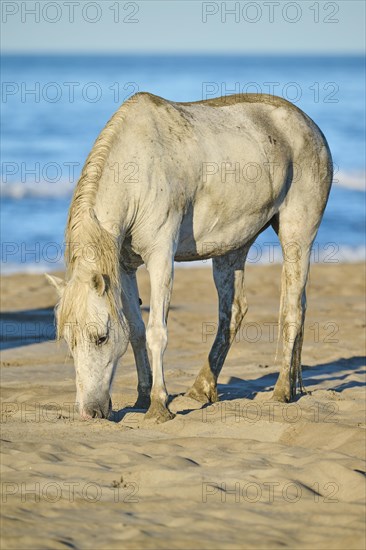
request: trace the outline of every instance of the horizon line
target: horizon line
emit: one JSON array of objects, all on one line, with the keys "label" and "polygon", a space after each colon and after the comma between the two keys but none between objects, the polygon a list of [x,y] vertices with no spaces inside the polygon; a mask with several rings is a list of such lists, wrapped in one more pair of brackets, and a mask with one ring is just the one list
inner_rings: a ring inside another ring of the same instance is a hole
[{"label": "horizon line", "polygon": [[322,56],[333,57],[340,56],[347,57],[354,56],[366,58],[364,51],[337,51],[333,52],[327,51],[304,51],[292,52],[280,51],[276,52],[272,51],[250,52],[231,52],[187,51],[166,52],[158,50],[154,52],[148,51],[118,51],[114,50],[108,51],[58,50],[51,52],[47,52],[39,50],[29,51],[15,50],[3,51],[2,49],[1,56],[39,56],[41,55],[46,56],[75,55],[84,56],[117,56],[126,55],[140,57],[144,56],[148,57],[159,56],[171,57],[178,56],[192,56],[225,57],[257,57],[266,56],[270,57],[281,56],[287,57],[306,56]]}]

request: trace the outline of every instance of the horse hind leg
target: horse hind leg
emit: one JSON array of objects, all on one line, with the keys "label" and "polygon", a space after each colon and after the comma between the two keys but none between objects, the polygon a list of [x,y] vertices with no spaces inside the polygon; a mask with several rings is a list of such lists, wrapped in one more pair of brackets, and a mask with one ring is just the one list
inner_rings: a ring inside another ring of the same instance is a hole
[{"label": "horse hind leg", "polygon": [[217,333],[212,347],[206,362],[200,371],[193,385],[186,395],[202,403],[214,402],[218,401],[217,388],[217,380],[228,352],[247,310],[247,305],[244,287],[244,268],[249,247],[242,249],[218,258],[213,258],[213,274],[219,300],[219,321]]},{"label": "horse hind leg", "polygon": [[294,347],[294,367],[295,377],[294,384],[298,383],[298,388],[301,394],[306,394],[308,393],[305,388],[303,383],[302,374],[302,367],[301,358],[303,341],[304,333],[304,326],[306,306],[306,293],[304,289],[303,298],[304,304],[302,305],[303,311],[303,316],[302,325],[299,333],[296,339]]},{"label": "horse hind leg", "polygon": [[315,236],[313,226],[308,230],[304,226],[298,231],[292,219],[286,217],[277,228],[283,252],[284,261],[283,266],[281,296],[280,328],[282,332],[283,350],[283,356],[281,370],[274,391],[273,398],[278,401],[288,402],[296,398],[296,387],[298,382],[301,393],[305,392],[302,380],[301,361],[306,305],[306,295],[305,291],[308,275],[312,242]]},{"label": "horse hind leg", "polygon": [[282,324],[283,348],[283,357],[281,371],[274,390],[274,398],[283,401],[289,401],[296,397],[296,383],[299,382],[301,391],[304,391],[301,369],[301,356],[306,305],[306,296],[305,292],[309,268],[311,248],[319,227],[327,201],[333,175],[331,155],[325,141],[320,148],[315,138],[307,150],[303,151],[301,159],[302,170],[300,180],[293,181],[279,212],[272,220],[272,225],[279,237],[284,257],[281,294],[280,327]]}]

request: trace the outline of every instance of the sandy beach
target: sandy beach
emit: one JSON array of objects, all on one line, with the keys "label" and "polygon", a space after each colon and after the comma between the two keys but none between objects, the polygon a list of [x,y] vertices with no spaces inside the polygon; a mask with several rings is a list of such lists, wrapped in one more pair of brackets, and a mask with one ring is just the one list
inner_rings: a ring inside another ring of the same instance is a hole
[{"label": "sandy beach", "polygon": [[[113,389],[113,420],[80,420],[74,409],[74,366],[64,343],[52,342],[55,295],[42,276],[19,274],[2,277],[1,299],[3,348],[1,367],[2,416],[1,421],[2,549],[11,549],[213,549],[296,548],[309,549],[363,549],[365,545],[365,354],[364,267],[360,264],[334,264],[312,265],[308,290],[308,307],[303,355],[303,378],[309,393],[288,406],[270,401],[279,366],[275,361],[281,265],[248,266],[246,282],[249,311],[228,356],[219,381],[220,403],[205,407],[183,395],[191,385],[212,344],[217,318],[217,301],[210,268],[177,268],[169,324],[169,343],[165,358],[166,379],[175,419],[160,425],[145,424],[143,412],[130,408],[136,398],[136,371],[130,346],[119,367]],[[138,270],[144,320],[148,319],[149,285],[146,270]]]}]

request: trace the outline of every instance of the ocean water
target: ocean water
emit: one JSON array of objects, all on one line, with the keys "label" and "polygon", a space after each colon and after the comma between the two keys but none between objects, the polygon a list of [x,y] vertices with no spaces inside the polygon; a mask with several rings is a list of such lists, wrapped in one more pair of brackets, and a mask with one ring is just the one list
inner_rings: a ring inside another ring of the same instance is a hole
[{"label": "ocean water", "polygon": [[[18,271],[47,271],[63,268],[63,234],[70,197],[85,160],[97,135],[120,104],[137,91],[148,91],[176,101],[193,101],[226,94],[252,92],[273,93],[290,100],[312,117],[326,136],[331,149],[335,165],[334,183],[324,218],[314,246],[312,261],[319,262],[357,261],[365,257],[365,248],[365,66],[363,57],[319,57],[151,56],[69,56],[4,56],[2,64],[1,132],[2,152],[1,177],[1,267],[3,273]],[[277,238],[270,228],[260,236],[249,255],[249,263],[279,261],[280,255]]]}]

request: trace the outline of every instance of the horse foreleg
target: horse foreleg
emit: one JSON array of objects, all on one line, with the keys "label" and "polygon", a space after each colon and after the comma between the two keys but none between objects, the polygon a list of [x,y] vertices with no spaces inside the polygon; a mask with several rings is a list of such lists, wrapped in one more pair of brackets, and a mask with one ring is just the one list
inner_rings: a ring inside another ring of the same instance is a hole
[{"label": "horse foreleg", "polygon": [[244,268],[249,246],[221,257],[213,259],[213,274],[219,300],[219,324],[215,340],[209,354],[207,361],[199,373],[192,387],[186,395],[203,403],[218,401],[217,388],[217,380],[228,352],[247,310],[247,305],[244,286]]},{"label": "horse foreleg", "polygon": [[130,327],[130,339],[135,359],[138,377],[138,397],[134,407],[147,409],[150,404],[150,395],[152,383],[152,377],[150,365],[146,347],[146,332],[141,313],[137,283],[136,278],[136,271],[124,272],[121,274],[122,292],[122,299],[123,309]]},{"label": "horse foreleg", "polygon": [[168,396],[165,384],[163,369],[163,357],[167,344],[167,320],[173,281],[174,253],[168,254],[164,251],[160,255],[156,250],[154,255],[150,257],[146,265],[150,276],[151,295],[149,320],[147,330],[147,341],[151,354],[153,374],[153,383],[151,393],[151,404],[145,416],[146,419],[151,419],[158,423],[164,422],[173,418],[174,416],[169,410],[167,406],[167,400]]}]

